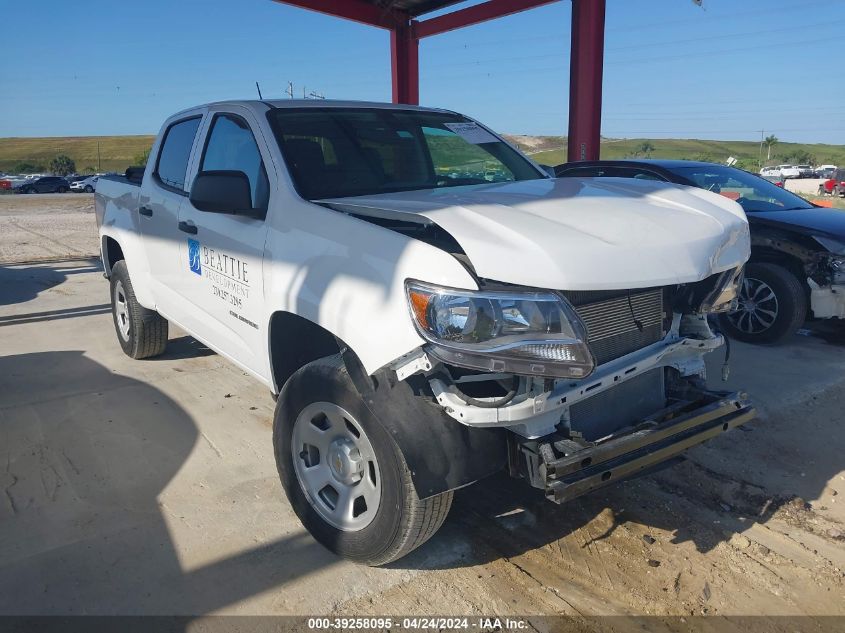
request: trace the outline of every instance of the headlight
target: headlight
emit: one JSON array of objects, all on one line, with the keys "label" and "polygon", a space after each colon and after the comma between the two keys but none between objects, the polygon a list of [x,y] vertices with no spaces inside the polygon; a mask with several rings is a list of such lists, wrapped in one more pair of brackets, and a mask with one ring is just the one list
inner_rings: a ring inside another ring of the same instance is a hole
[{"label": "headlight", "polygon": [[703,313],[708,313],[729,312],[736,309],[738,300],[740,287],[743,279],[743,267],[738,268],[726,271],[720,274],[716,280],[712,290],[705,296],[700,306],[699,311]]},{"label": "headlight", "polygon": [[595,362],[586,341],[586,330],[575,312],[562,297],[551,293],[529,293],[457,290],[410,281],[406,285],[409,306],[416,326],[421,335],[430,342],[430,353],[440,360],[458,366],[494,372],[507,372],[551,377],[582,378],[593,372]]}]

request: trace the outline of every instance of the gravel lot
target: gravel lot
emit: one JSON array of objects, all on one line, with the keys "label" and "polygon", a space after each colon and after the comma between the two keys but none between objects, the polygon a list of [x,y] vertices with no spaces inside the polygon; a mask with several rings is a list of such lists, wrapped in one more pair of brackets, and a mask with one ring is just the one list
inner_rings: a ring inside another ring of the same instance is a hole
[{"label": "gravel lot", "polygon": [[23,195],[5,194],[0,197],[0,262],[29,261],[69,257],[93,256],[98,254],[97,233],[94,218],[94,194],[47,194]]},{"label": "gravel lot", "polygon": [[[97,251],[91,195],[0,196],[0,488],[0,614],[368,614],[472,614],[845,615],[845,423],[845,328],[832,324],[813,326],[780,348],[735,344],[730,388],[746,387],[761,410],[757,420],[691,452],[683,464],[557,508],[521,484],[500,475],[460,491],[443,531],[421,549],[385,569],[362,568],[337,559],[315,544],[295,518],[277,482],[271,449],[272,401],[264,387],[174,328],[169,349],[162,359],[140,362],[126,358],[117,345],[108,306],[108,292],[97,260],[10,265],[25,260],[89,255]],[[710,374],[718,377],[719,355]]]}]

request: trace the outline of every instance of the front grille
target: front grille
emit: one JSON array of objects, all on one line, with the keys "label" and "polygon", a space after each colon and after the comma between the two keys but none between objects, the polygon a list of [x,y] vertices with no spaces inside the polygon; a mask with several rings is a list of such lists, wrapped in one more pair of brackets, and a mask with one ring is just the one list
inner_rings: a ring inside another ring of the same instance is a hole
[{"label": "front grille", "polygon": [[661,340],[664,334],[663,288],[655,288],[650,290],[622,291],[575,292],[564,293],[573,305],[586,327],[588,334],[588,341],[598,365],[618,358]]},{"label": "front grille", "polygon": [[586,440],[595,441],[625,427],[629,426],[662,409],[666,406],[664,383],[664,371],[662,367],[658,367],[617,385],[603,392],[574,404],[570,407],[570,429],[581,433]]}]

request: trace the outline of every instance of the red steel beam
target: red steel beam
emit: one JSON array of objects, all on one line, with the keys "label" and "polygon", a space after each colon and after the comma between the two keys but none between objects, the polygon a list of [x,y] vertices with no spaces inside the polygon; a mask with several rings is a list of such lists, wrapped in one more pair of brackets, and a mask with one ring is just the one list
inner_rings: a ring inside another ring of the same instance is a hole
[{"label": "red steel beam", "polygon": [[560,0],[488,0],[487,2],[462,9],[440,16],[416,23],[415,36],[420,39],[476,24],[555,2]]},{"label": "red steel beam", "polygon": [[277,2],[319,12],[333,16],[347,19],[382,28],[392,29],[399,23],[407,24],[409,18],[405,13],[388,9],[360,0],[273,0]]},{"label": "red steel beam", "polygon": [[600,151],[603,63],[606,0],[573,0],[572,15],[569,108],[568,161],[591,160],[598,160]]},{"label": "red steel beam", "polygon": [[408,24],[398,25],[390,32],[392,82],[392,99],[394,103],[399,103],[413,105],[419,105],[419,64],[418,57],[419,41],[414,35],[414,21],[410,21]]}]

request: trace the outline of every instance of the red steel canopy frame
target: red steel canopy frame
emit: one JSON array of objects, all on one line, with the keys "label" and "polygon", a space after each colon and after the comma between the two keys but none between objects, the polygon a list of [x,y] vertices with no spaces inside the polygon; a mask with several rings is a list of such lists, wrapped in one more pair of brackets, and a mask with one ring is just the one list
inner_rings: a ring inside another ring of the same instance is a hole
[{"label": "red steel canopy frame", "polygon": [[[490,0],[429,19],[417,20],[420,15],[454,4],[457,0],[273,0],[281,3],[308,9],[390,30],[393,103],[419,104],[419,43],[421,39],[555,2],[560,0]],[[605,14],[606,0],[573,0],[572,18],[568,150],[568,160],[595,160],[599,158]]]}]

